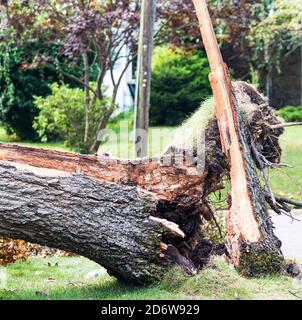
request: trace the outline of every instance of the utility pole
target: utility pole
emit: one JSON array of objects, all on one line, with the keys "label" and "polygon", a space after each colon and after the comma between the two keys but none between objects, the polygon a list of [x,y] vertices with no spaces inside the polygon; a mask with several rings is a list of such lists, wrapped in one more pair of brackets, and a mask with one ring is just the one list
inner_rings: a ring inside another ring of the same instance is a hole
[{"label": "utility pole", "polygon": [[149,115],[150,99],[151,77],[151,71],[152,55],[153,43],[154,29],[156,10],[156,0],[142,0],[139,42],[138,53],[137,73],[136,86],[135,101],[134,132],[135,136],[134,153],[134,158],[147,156],[148,148],[148,137]]}]

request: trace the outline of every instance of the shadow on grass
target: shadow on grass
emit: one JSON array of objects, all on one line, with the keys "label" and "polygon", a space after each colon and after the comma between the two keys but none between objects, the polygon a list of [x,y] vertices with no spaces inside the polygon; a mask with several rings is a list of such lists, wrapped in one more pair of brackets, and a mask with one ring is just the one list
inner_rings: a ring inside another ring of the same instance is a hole
[{"label": "shadow on grass", "polygon": [[294,299],[295,297],[289,292],[293,290],[293,283],[292,279],[283,275],[278,275],[257,279],[247,279],[242,277],[221,258],[215,258],[211,267],[203,270],[197,276],[191,277],[184,276],[182,272],[177,268],[169,271],[163,278],[161,282],[150,286],[141,287],[129,285],[122,283],[106,274],[97,278],[87,279],[86,274],[101,268],[97,264],[81,257],[48,257],[46,258],[36,258],[25,261],[20,261],[5,268],[7,275],[7,283],[4,289],[0,290],[0,299],[23,300],[29,299],[34,300],[104,300],[108,299],[117,300],[133,300],[194,299],[223,299],[227,300],[242,299]]}]

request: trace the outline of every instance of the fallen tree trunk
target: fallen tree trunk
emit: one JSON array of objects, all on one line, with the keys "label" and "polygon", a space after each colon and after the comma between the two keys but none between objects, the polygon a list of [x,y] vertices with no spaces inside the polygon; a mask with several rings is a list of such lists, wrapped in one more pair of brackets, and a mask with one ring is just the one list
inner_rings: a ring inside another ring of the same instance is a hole
[{"label": "fallen tree trunk", "polygon": [[[124,160],[103,158],[101,155],[83,155],[46,149],[33,148],[0,143],[0,161],[10,161],[20,168],[26,169],[26,165],[30,165],[39,168],[51,169],[63,171],[67,173],[76,173],[84,175],[98,181],[104,181],[127,185],[138,186],[156,194],[160,199],[170,201],[188,201],[189,198],[200,199],[204,189],[204,180],[206,172],[198,173],[194,164],[189,159],[180,161],[175,165],[176,157],[167,155],[164,157],[134,160]],[[190,179],[187,178],[190,174]]]},{"label": "fallen tree trunk", "polygon": [[109,273],[120,279],[141,284],[160,278],[165,267],[176,264],[180,265],[189,274],[195,273],[196,269],[193,263],[187,258],[200,238],[200,217],[204,208],[202,201],[206,173],[198,173],[195,166],[189,162],[176,166],[166,161],[166,157],[137,161],[123,161],[70,153],[4,144],[0,144],[0,197],[4,200],[0,202],[0,235],[28,241],[77,253],[97,262],[106,268]]},{"label": "fallen tree trunk", "polygon": [[198,173],[195,167],[188,162],[179,166],[163,163],[164,158],[154,161],[124,161],[105,159],[100,159],[96,156],[90,156],[10,145],[0,144],[0,196],[2,200],[0,204],[0,235],[16,239],[20,239],[76,253],[95,261],[105,267],[109,273],[120,279],[141,284],[160,278],[165,267],[177,264],[190,274],[195,273],[197,269],[189,258],[201,236],[200,231],[200,218],[204,209],[201,199],[204,191],[206,173]]},{"label": "fallen tree trunk", "polygon": [[158,211],[158,200],[153,195],[135,187],[119,185],[106,182],[97,182],[81,175],[61,175],[56,171],[43,176],[29,172],[21,171],[12,166],[3,164],[0,167],[0,189],[1,199],[0,222],[0,234],[6,236],[46,245],[73,252],[86,257],[102,265],[113,275],[125,280],[142,284],[147,283],[161,276],[163,269],[157,262],[157,257],[160,252],[160,243],[166,230],[162,225],[149,218]]},{"label": "fallen tree trunk", "polygon": [[[97,155],[91,156],[4,144],[0,144],[0,235],[29,241],[77,253],[96,261],[108,269],[109,273],[121,279],[141,284],[150,282],[160,278],[166,267],[177,264],[191,274],[204,265],[212,252],[212,245],[204,239],[200,228],[201,218],[213,219],[213,212],[209,205],[208,197],[211,192],[223,188],[223,178],[229,175],[229,163],[223,154],[217,121],[214,114],[214,103],[210,99],[183,127],[194,126],[198,135],[205,129],[205,156],[204,171],[199,171],[195,157],[196,139],[189,141],[180,141],[185,138],[179,128],[175,141],[170,144],[165,155],[158,158],[125,161],[105,158]],[[267,163],[278,163],[280,159],[280,148],[277,140],[283,130],[279,128],[271,129],[271,126],[279,123],[262,96],[251,86],[241,82],[234,85],[240,108],[244,115],[243,121],[247,138],[254,141],[255,148]],[[188,157],[183,149],[179,145],[185,146],[193,156]],[[263,224],[270,223],[269,217],[263,213]],[[264,268],[263,273],[273,271],[268,268]],[[264,247],[261,253],[265,253],[268,248]]]}]

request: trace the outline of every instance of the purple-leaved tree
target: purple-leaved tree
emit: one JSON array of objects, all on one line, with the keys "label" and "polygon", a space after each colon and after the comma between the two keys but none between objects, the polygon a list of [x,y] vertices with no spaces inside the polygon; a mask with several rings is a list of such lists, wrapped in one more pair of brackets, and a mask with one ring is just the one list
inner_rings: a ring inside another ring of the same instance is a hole
[{"label": "purple-leaved tree", "polygon": [[[139,24],[139,0],[109,0],[102,1],[80,0],[33,0],[23,1],[13,0],[6,3],[7,27],[6,37],[17,43],[39,42],[51,49],[49,54],[37,49],[31,60],[31,63],[22,67],[42,67],[57,71],[64,77],[83,87],[85,91],[85,98],[83,102],[85,109],[85,130],[83,138],[84,144],[83,152],[93,153],[97,151],[100,143],[97,139],[97,132],[106,127],[108,120],[115,108],[117,94],[122,78],[130,63],[135,59]],[[90,112],[97,100],[104,98],[104,78],[107,72],[110,74],[113,86],[113,91],[109,103],[105,104],[100,113],[96,133],[91,127]],[[126,63],[118,75],[112,71],[121,58],[126,59]],[[122,49],[126,46],[128,50]]]}]

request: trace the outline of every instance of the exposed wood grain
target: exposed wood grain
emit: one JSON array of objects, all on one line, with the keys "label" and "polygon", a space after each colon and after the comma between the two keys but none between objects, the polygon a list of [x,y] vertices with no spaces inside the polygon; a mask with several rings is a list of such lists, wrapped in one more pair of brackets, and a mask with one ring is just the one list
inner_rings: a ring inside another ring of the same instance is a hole
[{"label": "exposed wood grain", "polygon": [[65,152],[0,143],[0,161],[9,161],[21,164],[25,164],[41,168],[58,170],[71,173],[79,173],[99,181],[104,181],[127,185],[138,186],[157,195],[161,200],[185,202],[190,198],[200,199],[203,194],[206,172],[201,173],[197,172],[196,167],[188,162],[184,162],[183,164],[173,165],[173,158],[171,163],[169,157],[155,159],[155,158],[127,161],[113,159],[103,158],[97,155],[83,155]]},{"label": "exposed wood grain", "polygon": [[[249,137],[240,115],[238,102],[218,45],[214,30],[205,0],[193,0],[200,25],[200,30],[211,68],[210,80],[216,104],[215,110],[219,128],[223,152],[229,160],[230,165],[231,197],[232,201],[227,220],[227,240],[231,259],[234,265],[248,274],[258,274],[274,272],[280,269],[284,259],[280,250],[280,244],[274,235],[271,222],[267,212],[265,199],[259,179],[256,172],[256,167],[251,154]],[[270,260],[262,263],[257,259]],[[249,263],[245,263],[248,255]],[[253,250],[250,249],[249,245],[253,245]]]}]

